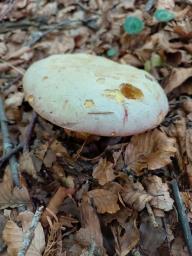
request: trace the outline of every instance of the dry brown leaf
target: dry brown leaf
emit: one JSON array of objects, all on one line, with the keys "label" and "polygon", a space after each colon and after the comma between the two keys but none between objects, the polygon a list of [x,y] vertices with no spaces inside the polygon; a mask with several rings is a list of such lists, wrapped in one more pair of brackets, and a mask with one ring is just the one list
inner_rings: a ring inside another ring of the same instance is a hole
[{"label": "dry brown leaf", "polygon": [[116,176],[114,174],[113,163],[110,162],[105,159],[101,158],[98,164],[94,169],[92,174],[93,178],[97,179],[100,185],[104,185],[109,182],[114,180]]},{"label": "dry brown leaf", "polygon": [[149,177],[145,178],[144,182],[146,186],[147,190],[147,192],[154,196],[153,198],[150,202],[151,206],[166,211],[170,211],[173,207],[174,200],[170,197],[169,188],[167,184],[168,183],[163,183],[162,179],[159,177],[154,175],[154,176]]},{"label": "dry brown leaf", "polygon": [[146,203],[150,202],[152,198],[152,196],[145,191],[141,183],[139,182],[137,182],[135,183],[130,180],[128,180],[128,178],[126,183],[123,187],[123,191],[121,194],[123,201],[128,205],[134,208],[135,210],[140,211],[144,209],[146,205]]},{"label": "dry brown leaf", "polygon": [[21,206],[21,205],[30,206],[30,199],[29,194],[26,188],[24,187],[19,188],[17,187],[13,187],[12,179],[10,173],[9,169],[7,168],[4,175],[2,184],[1,182],[0,185],[0,209],[4,209],[9,207],[13,208]]},{"label": "dry brown leaf", "polygon": [[108,213],[112,214],[118,211],[120,208],[118,204],[118,195],[110,191],[103,189],[95,189],[88,192],[88,196],[93,199],[93,201],[97,209],[98,213]]},{"label": "dry brown leaf", "polygon": [[173,90],[179,86],[184,82],[190,77],[192,76],[192,68],[173,68],[169,77],[167,81],[166,82],[165,87],[165,91],[166,93],[170,93]]},{"label": "dry brown leaf", "polygon": [[167,137],[164,133],[156,129],[151,131],[138,135],[133,136],[125,151],[125,164],[135,171],[138,175],[142,174],[142,169],[146,168],[150,170],[154,170],[165,166],[171,162],[170,157],[174,156],[176,151],[175,143],[175,139]]},{"label": "dry brown leaf", "polygon": [[41,219],[43,226],[47,226],[48,224],[48,220],[47,222],[48,217],[50,219],[55,217],[59,210],[59,208],[62,204],[64,200],[67,196],[71,195],[75,192],[74,189],[75,188],[68,188],[62,187],[60,186],[57,191],[53,196],[50,201],[47,207],[43,213]]},{"label": "dry brown leaf", "polygon": [[189,254],[185,243],[182,237],[181,235],[181,237],[177,237],[173,242],[171,248],[171,255],[174,256],[189,256]]},{"label": "dry brown leaf", "polygon": [[[25,232],[29,229],[33,217],[33,213],[29,211],[25,211],[25,212],[20,213],[18,217],[22,224],[22,228],[19,227],[14,221],[10,220],[7,222],[5,228],[3,232],[3,238],[8,247],[7,252],[8,250],[8,255],[13,256],[17,256],[20,248],[21,247],[24,233]],[[41,256],[45,246],[45,239],[43,229],[40,223],[39,223],[36,228],[34,234],[31,244],[26,254],[26,256]]]},{"label": "dry brown leaf", "polygon": [[85,248],[86,247],[87,247],[92,243],[94,242],[96,244],[96,248],[98,248],[99,249],[101,254],[99,255],[103,255],[104,251],[103,244],[103,237],[101,231],[100,223],[97,215],[94,209],[91,205],[87,196],[84,196],[82,201],[80,210],[82,223],[82,227],[76,234],[76,239],[81,246]]},{"label": "dry brown leaf", "polygon": [[112,231],[114,236],[115,242],[115,248],[117,255],[122,256],[126,256],[138,243],[140,239],[139,231],[136,225],[136,220],[133,216],[129,221],[128,223],[121,224],[121,226],[116,226],[112,227]]},{"label": "dry brown leaf", "polygon": [[25,172],[32,176],[33,178],[37,178],[37,174],[40,170],[41,168],[42,162],[39,158],[38,160],[33,153],[34,152],[24,152],[21,156],[19,160],[19,167],[21,172]]},{"label": "dry brown leaf", "polygon": [[140,228],[141,241],[140,245],[142,249],[143,252],[145,252],[145,255],[153,256],[158,255],[157,249],[163,244],[168,235],[163,227],[162,228],[163,224],[160,218],[156,218],[156,221],[158,221],[158,226],[154,226],[154,225],[151,220],[150,216],[143,214],[141,216],[141,224],[139,230]]}]

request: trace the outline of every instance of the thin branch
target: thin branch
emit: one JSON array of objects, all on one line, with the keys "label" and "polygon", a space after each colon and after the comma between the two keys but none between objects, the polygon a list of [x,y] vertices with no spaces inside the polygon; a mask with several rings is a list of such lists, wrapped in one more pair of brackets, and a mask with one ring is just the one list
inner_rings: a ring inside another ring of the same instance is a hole
[{"label": "thin branch", "polygon": [[24,235],[22,245],[19,251],[18,256],[25,256],[30,245],[34,236],[34,233],[37,226],[41,217],[43,210],[44,207],[42,206],[40,207],[38,208],[40,209],[37,209],[32,219],[31,225],[28,230]]},{"label": "thin branch", "polygon": [[189,224],[187,215],[186,214],[186,209],[181,198],[177,182],[174,178],[171,182],[173,193],[175,200],[178,213],[179,220],[182,228],[183,229],[183,233],[187,247],[188,247],[189,255],[192,255],[192,236]]},{"label": "thin branch", "polygon": [[[4,155],[6,155],[12,150],[13,146],[11,142],[10,135],[9,137],[8,125],[7,127],[8,122],[5,114],[4,109],[2,98],[0,98],[0,121],[1,131],[3,139],[3,151]],[[17,161],[14,155],[12,155],[9,160],[9,163],[11,171],[13,182],[15,186],[20,187],[20,183],[18,171],[18,166]]]},{"label": "thin branch", "polygon": [[6,161],[7,161],[15,154],[19,151],[23,149],[23,151],[28,151],[29,149],[29,145],[36,120],[37,120],[37,114],[34,112],[33,111],[32,117],[27,129],[24,142],[19,144],[14,148],[11,148],[7,154],[6,154],[1,158],[0,159],[0,169]]},{"label": "thin branch", "polygon": [[19,151],[23,149],[23,144],[19,143],[21,144],[18,144],[15,148],[11,149],[8,153],[1,158],[0,159],[0,168],[3,166],[6,161],[7,161],[14,155]]}]

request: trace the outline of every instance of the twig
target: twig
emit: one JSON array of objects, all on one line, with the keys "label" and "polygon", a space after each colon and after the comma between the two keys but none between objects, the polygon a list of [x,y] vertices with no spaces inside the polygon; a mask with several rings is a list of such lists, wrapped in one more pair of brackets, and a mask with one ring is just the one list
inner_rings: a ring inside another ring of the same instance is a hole
[{"label": "twig", "polygon": [[19,151],[23,149],[23,151],[28,151],[29,149],[29,145],[31,138],[32,134],[35,124],[37,118],[37,114],[34,112],[33,111],[32,117],[27,129],[24,142],[19,144],[14,148],[10,149],[10,151],[1,158],[0,159],[0,168],[1,168],[3,164],[7,161],[15,154]]},{"label": "twig", "polygon": [[23,145],[23,151],[26,152],[24,151],[29,151],[29,146],[33,131],[37,118],[37,116],[36,112],[33,111],[31,120],[29,124],[26,132],[25,139]]},{"label": "twig", "polygon": [[25,256],[28,249],[32,241],[34,234],[34,232],[38,224],[41,217],[41,215],[43,211],[43,206],[42,206],[40,207],[38,208],[40,209],[37,209],[32,219],[31,225],[28,230],[24,235],[22,245],[19,251],[18,256]]},{"label": "twig", "polygon": [[6,161],[7,161],[15,154],[19,151],[23,149],[23,144],[19,143],[21,144],[19,144],[14,148],[9,151],[6,155],[1,158],[0,159],[0,169]]},{"label": "twig", "polygon": [[156,0],[147,0],[147,2],[145,6],[145,11],[148,12],[150,11],[154,4],[155,4]]},{"label": "twig", "polygon": [[[12,150],[13,146],[10,139],[7,123],[8,123],[4,110],[4,108],[2,98],[0,98],[0,121],[1,131],[3,139],[3,151],[4,155],[6,155]],[[18,171],[18,166],[17,161],[14,155],[12,155],[9,160],[9,163],[11,171],[13,182],[15,186],[20,187],[20,183]]]},{"label": "twig", "polygon": [[175,200],[178,213],[179,220],[182,228],[183,229],[183,233],[185,240],[186,243],[188,248],[189,254],[192,255],[192,237],[190,228],[187,215],[186,214],[186,209],[181,198],[177,182],[174,178],[171,182],[173,193]]}]

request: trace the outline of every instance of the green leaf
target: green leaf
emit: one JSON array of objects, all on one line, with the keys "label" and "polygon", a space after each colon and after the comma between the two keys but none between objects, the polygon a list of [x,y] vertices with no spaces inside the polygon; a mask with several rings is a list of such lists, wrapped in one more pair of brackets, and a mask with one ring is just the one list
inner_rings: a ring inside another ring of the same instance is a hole
[{"label": "green leaf", "polygon": [[167,22],[174,19],[175,17],[174,13],[171,12],[165,9],[159,9],[155,11],[154,16],[157,21],[162,22]]},{"label": "green leaf", "polygon": [[133,16],[130,16],[125,19],[123,27],[124,27],[125,32],[126,32],[131,35],[135,35],[140,33],[144,28],[144,24],[142,20],[137,17]]}]

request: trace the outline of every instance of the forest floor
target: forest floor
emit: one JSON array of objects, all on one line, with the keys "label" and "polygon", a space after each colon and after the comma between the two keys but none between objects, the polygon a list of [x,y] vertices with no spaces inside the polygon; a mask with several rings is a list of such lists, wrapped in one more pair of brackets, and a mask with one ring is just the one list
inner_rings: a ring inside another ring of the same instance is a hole
[{"label": "forest floor", "polygon": [[[0,147],[1,156],[0,161],[1,170],[0,191],[0,255],[59,256],[127,255],[140,256],[183,256],[192,255],[192,241],[190,227],[192,227],[192,63],[192,0],[186,0],[127,0],[58,0],[54,1],[44,0],[9,0],[0,2],[0,122],[1,126]],[[76,133],[67,131],[50,123],[36,114],[25,99],[22,84],[22,77],[29,66],[36,61],[51,55],[80,52],[103,56],[123,64],[129,64],[147,71],[156,78],[168,96],[170,109],[163,122],[156,128],[141,134],[127,137],[97,137],[85,139]],[[128,17],[135,17],[134,23],[129,23]]]}]

